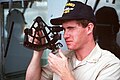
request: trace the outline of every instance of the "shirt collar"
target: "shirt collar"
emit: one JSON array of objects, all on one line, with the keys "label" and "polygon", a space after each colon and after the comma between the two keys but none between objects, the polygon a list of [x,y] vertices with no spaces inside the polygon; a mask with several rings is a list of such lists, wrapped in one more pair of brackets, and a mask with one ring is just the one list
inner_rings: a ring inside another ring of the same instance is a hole
[{"label": "shirt collar", "polygon": [[[96,63],[100,58],[102,56],[101,49],[98,44],[97,42],[96,45],[92,51],[90,53],[84,60],[83,58],[82,64],[85,64],[87,62],[92,63]],[[72,61],[74,65],[75,57],[75,52],[70,50],[68,51],[67,51],[66,55],[68,58],[72,60]]]},{"label": "shirt collar", "polygon": [[83,61],[86,61],[92,63],[96,63],[100,58],[102,56],[101,49],[97,43],[96,45],[92,51],[90,53]]}]

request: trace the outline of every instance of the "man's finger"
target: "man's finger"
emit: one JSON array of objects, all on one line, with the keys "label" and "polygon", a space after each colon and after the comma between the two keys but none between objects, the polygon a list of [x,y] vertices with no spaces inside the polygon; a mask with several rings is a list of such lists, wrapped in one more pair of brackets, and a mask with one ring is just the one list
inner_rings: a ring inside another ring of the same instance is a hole
[{"label": "man's finger", "polygon": [[59,48],[59,52],[58,52],[61,58],[66,58],[62,52],[61,48],[60,50]]}]

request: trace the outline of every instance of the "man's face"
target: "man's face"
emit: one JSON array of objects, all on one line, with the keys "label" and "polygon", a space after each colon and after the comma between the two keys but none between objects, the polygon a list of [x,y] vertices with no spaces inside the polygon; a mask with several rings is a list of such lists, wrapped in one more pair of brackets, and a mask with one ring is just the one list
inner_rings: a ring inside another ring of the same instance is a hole
[{"label": "man's face", "polygon": [[78,50],[82,48],[83,48],[87,41],[87,29],[82,27],[82,25],[81,24],[77,24],[77,21],[73,20],[65,22],[64,22],[62,26],[63,26],[64,30],[64,38],[66,42],[68,49],[73,50]]}]

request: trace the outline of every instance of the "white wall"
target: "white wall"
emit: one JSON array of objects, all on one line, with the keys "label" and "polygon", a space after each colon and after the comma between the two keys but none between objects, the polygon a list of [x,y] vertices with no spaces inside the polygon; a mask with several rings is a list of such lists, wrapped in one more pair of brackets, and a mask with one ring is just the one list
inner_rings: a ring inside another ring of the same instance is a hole
[{"label": "white wall", "polygon": [[[48,0],[48,17],[49,25],[52,25],[50,23],[50,19],[60,17],[62,16],[62,13],[64,9],[65,3],[66,5],[67,0]],[[66,44],[63,38],[63,37],[62,35],[62,40],[58,42],[61,42],[63,45],[64,46],[60,49],[66,50],[67,48]],[[63,34],[63,32],[60,33]]]}]

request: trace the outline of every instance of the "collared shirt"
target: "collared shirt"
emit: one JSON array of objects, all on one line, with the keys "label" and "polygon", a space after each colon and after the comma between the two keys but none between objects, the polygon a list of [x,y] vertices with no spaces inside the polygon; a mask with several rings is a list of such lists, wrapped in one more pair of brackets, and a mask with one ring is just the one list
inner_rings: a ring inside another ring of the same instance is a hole
[{"label": "collared shirt", "polygon": [[[74,75],[75,79],[76,80],[120,80],[120,60],[110,52],[106,50],[101,49],[97,43],[94,49],[93,49],[89,55],[76,66],[76,59],[74,51],[69,51],[65,53],[66,58],[67,57],[70,64],[69,65],[70,70],[71,68],[71,73]],[[41,80],[61,80],[59,76],[56,74],[51,72],[51,70],[50,70],[48,65],[42,68],[43,72],[42,70],[42,75]]]}]

